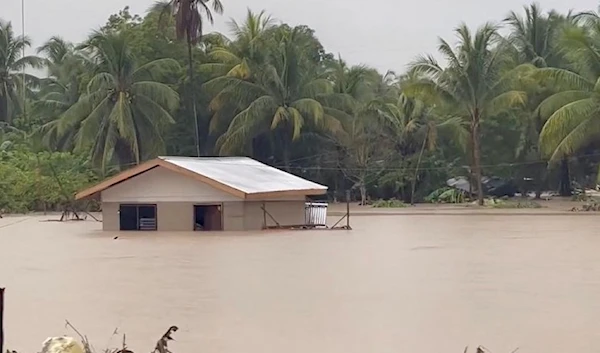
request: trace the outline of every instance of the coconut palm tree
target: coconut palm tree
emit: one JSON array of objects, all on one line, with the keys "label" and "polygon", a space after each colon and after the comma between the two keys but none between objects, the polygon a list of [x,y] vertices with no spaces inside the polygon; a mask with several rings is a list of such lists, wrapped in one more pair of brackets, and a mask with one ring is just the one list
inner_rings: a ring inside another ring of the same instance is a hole
[{"label": "coconut palm tree", "polygon": [[542,118],[547,119],[543,127],[540,137],[540,143],[543,153],[550,158],[551,163],[572,155],[600,138],[600,132],[598,128],[600,120],[600,106],[597,101],[600,97],[600,28],[596,26],[585,27],[573,26],[566,30],[562,43],[565,47],[568,57],[573,63],[574,71],[560,68],[544,68],[538,70],[538,78],[544,83],[556,87],[559,91],[542,102],[538,109]]},{"label": "coconut palm tree", "polygon": [[505,73],[505,67],[503,58],[505,51],[500,42],[500,38],[497,32],[497,27],[489,24],[483,26],[473,35],[467,26],[463,24],[456,29],[459,40],[458,45],[454,48],[441,38],[438,49],[448,63],[447,67],[443,67],[431,56],[421,57],[411,64],[411,73],[424,78],[413,83],[404,90],[411,95],[434,97],[438,100],[452,106],[456,112],[455,116],[460,116],[470,122],[470,158],[477,188],[479,205],[483,205],[483,196],[481,158],[480,126],[482,120],[519,104],[524,104],[526,100],[526,94],[521,91],[509,91],[511,75]]},{"label": "coconut palm tree", "polygon": [[414,204],[416,187],[419,176],[421,162],[426,151],[433,152],[438,144],[440,134],[447,136],[459,146],[464,149],[468,139],[468,130],[464,120],[459,117],[441,117],[437,115],[435,107],[413,98],[408,97],[401,93],[395,102],[389,103],[373,102],[371,106],[376,108],[380,119],[380,124],[384,126],[389,139],[395,141],[396,147],[405,159],[415,155],[417,159],[411,184],[411,204]]},{"label": "coconut palm tree", "polygon": [[340,123],[341,129],[324,135],[332,141],[332,147],[338,160],[335,167],[339,167],[345,177],[351,181],[360,192],[361,204],[365,204],[367,197],[367,186],[377,178],[383,171],[383,160],[388,160],[391,156],[382,145],[385,141],[382,129],[377,119],[376,103],[378,98],[376,89],[381,81],[381,77],[375,70],[364,65],[349,66],[340,56],[335,60],[325,62],[325,72],[321,75],[333,83],[331,93],[318,95],[317,99],[323,105],[325,113],[337,119]]},{"label": "coconut palm tree", "polygon": [[32,44],[28,37],[19,36],[15,36],[13,30],[11,23],[0,20],[0,121],[4,121],[10,123],[16,114],[23,111],[24,95],[26,94],[27,86],[37,82],[37,78],[29,74],[23,73],[23,70],[30,67],[39,68],[42,63],[41,59],[35,56],[24,56],[23,51]]},{"label": "coconut palm tree", "polygon": [[257,70],[265,61],[268,55],[265,44],[268,39],[265,34],[274,27],[274,21],[272,17],[267,15],[264,10],[259,13],[256,13],[248,9],[245,21],[240,24],[232,19],[229,23],[230,30],[234,35],[234,39],[223,41],[222,45],[218,46],[214,46],[208,50],[207,55],[211,62],[200,65],[200,70],[208,74],[212,77],[227,75],[246,79],[250,78],[252,69]]},{"label": "coconut palm tree", "polygon": [[195,92],[194,83],[193,48],[203,36],[204,22],[203,15],[208,22],[212,24],[214,21],[212,11],[218,14],[223,14],[223,6],[220,0],[171,0],[167,1],[158,1],[150,10],[164,14],[170,12],[175,16],[175,31],[178,40],[185,40],[188,48],[188,71],[192,101],[192,109],[194,117],[196,140],[196,150],[198,157],[201,154],[200,149],[198,116],[196,102],[197,96]]},{"label": "coconut palm tree", "polygon": [[80,84],[82,77],[91,69],[89,60],[78,51],[73,44],[59,37],[53,37],[36,51],[45,56],[44,62],[48,73],[48,77],[40,80],[40,87],[37,100],[33,102],[33,113],[43,125],[41,130],[44,136],[43,143],[49,148],[54,149],[67,150],[72,148],[73,136],[76,131],[65,132],[59,139],[58,130],[61,115],[78,101],[81,89]]},{"label": "coconut palm tree", "polygon": [[162,132],[166,125],[174,122],[171,113],[178,107],[179,99],[178,94],[168,86],[159,82],[165,74],[179,69],[177,62],[172,59],[161,59],[139,66],[123,38],[117,34],[107,34],[95,33],[88,41],[84,48],[91,56],[97,70],[87,86],[86,92],[80,97],[78,101],[63,114],[60,120],[59,133],[63,134],[73,129],[77,131],[75,136],[76,149],[90,151],[93,161],[104,169],[115,160],[122,165],[136,163],[164,152]]},{"label": "coconut palm tree", "polygon": [[260,72],[255,73],[253,82],[234,76],[224,76],[213,79],[205,84],[206,90],[214,97],[211,106],[217,108],[213,119],[228,118],[218,114],[219,107],[228,105],[239,106],[239,110],[231,120],[225,122],[228,126],[226,132],[216,141],[219,153],[226,154],[239,153],[258,136],[267,137],[280,146],[285,166],[289,166],[289,151],[290,143],[297,140],[306,125],[330,131],[340,128],[339,123],[334,117],[326,113],[324,107],[318,100],[319,96],[333,93],[332,83],[315,75],[313,68],[306,66],[303,58],[307,49],[298,44],[297,36],[303,34],[295,28],[286,31],[277,49]]},{"label": "coconut palm tree", "polygon": [[260,52],[265,39],[264,34],[275,26],[275,20],[263,10],[257,14],[248,8],[244,22],[240,24],[232,18],[229,23],[229,29],[231,33],[233,33],[235,39],[233,44],[241,55],[254,61],[258,61],[258,57],[262,54]]},{"label": "coconut palm tree", "polygon": [[538,67],[558,67],[564,64],[563,52],[558,45],[558,38],[566,21],[565,17],[553,11],[546,14],[540,8],[538,4],[532,4],[523,8],[526,16],[522,16],[512,10],[505,20],[511,31],[508,40],[515,46],[521,63],[530,63]]},{"label": "coconut palm tree", "polygon": [[[505,21],[509,26],[511,32],[508,39],[515,49],[516,65],[527,64],[540,68],[548,67],[567,68],[569,64],[560,41],[564,28],[572,22],[569,16],[563,16],[555,12],[543,13],[537,4],[524,7],[525,17],[511,11]],[[541,116],[538,107],[542,101],[556,92],[554,85],[544,84],[535,78],[535,69],[523,77],[517,85],[528,93],[528,101],[521,113],[523,124],[519,141],[515,153],[517,160],[528,162],[526,168],[528,176],[534,175],[536,190],[536,197],[539,198],[547,176],[547,167],[540,152],[539,143],[539,137],[545,120]],[[561,180],[561,194],[570,194],[570,180]],[[560,174],[568,177],[568,169]],[[568,168],[568,163],[563,163],[563,168]]]}]

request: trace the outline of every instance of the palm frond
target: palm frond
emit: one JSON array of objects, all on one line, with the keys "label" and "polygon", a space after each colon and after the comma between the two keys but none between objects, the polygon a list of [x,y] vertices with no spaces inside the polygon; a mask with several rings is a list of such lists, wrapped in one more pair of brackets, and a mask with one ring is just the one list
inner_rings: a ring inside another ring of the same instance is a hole
[{"label": "palm frond", "polygon": [[486,108],[487,112],[490,116],[494,116],[499,114],[505,111],[521,106],[525,106],[527,102],[527,93],[523,91],[509,91],[501,94],[492,99],[489,104]]},{"label": "palm frond", "polygon": [[225,48],[215,48],[208,53],[208,59],[216,61],[222,63],[235,65],[240,63],[243,60],[231,51]]},{"label": "palm frond", "polygon": [[134,122],[129,100],[125,92],[120,92],[108,118],[111,125],[116,127],[117,134],[120,138],[124,139],[131,151],[136,162],[139,163],[140,159],[140,149],[138,143],[138,139],[135,122]]},{"label": "palm frond", "polygon": [[[83,96],[62,115],[58,130],[60,136],[67,131],[80,123],[84,120],[99,106],[103,106],[103,104],[108,104],[110,100],[110,96],[103,91],[99,91]],[[88,134],[86,137],[90,137]]]},{"label": "palm frond", "polygon": [[296,109],[304,116],[311,119],[317,126],[322,123],[324,113],[323,106],[316,100],[308,98],[304,98],[296,101],[291,104],[291,108],[292,107]]},{"label": "palm frond", "polygon": [[[598,107],[594,99],[590,98],[574,101],[558,109],[548,120],[541,131],[540,138],[540,145],[545,156],[552,156],[564,139],[580,125],[598,113]],[[570,145],[563,145],[561,151],[565,153],[574,151],[577,144],[573,144],[573,140],[570,140]]]},{"label": "palm frond", "polygon": [[210,79],[215,78],[227,75],[227,74],[232,68],[231,64],[217,63],[207,63],[197,66],[200,73],[206,74]]},{"label": "palm frond", "polygon": [[545,121],[553,114],[559,109],[568,104],[577,101],[592,97],[590,92],[575,90],[566,90],[568,91],[563,91],[550,96],[541,102],[534,113],[536,115],[538,115]]},{"label": "palm frond", "polygon": [[149,62],[141,66],[135,71],[133,73],[133,79],[135,80],[146,81],[150,80],[155,81],[159,81],[163,80],[169,75],[179,71],[181,67],[177,61],[173,59],[169,58],[164,58]]},{"label": "palm frond", "polygon": [[597,140],[600,136],[600,127],[598,114],[583,121],[567,134],[560,142],[554,151],[549,161],[555,163],[564,157],[569,156],[592,143],[592,142]]},{"label": "palm frond", "polygon": [[292,106],[288,108],[290,118],[293,128],[292,137],[292,141],[294,141],[298,140],[301,135],[301,132],[303,128],[305,120],[302,114],[299,110]]},{"label": "palm frond", "polygon": [[99,90],[107,90],[115,87],[116,85],[115,77],[109,73],[103,72],[94,76],[89,82],[87,86],[87,93],[97,92]]},{"label": "palm frond", "polygon": [[580,75],[574,72],[558,68],[540,68],[535,75],[535,76],[541,83],[559,90],[576,90],[591,91],[595,85]]},{"label": "palm frond", "polygon": [[265,95],[260,97],[251,103],[246,109],[242,111],[234,117],[226,133],[219,138],[217,142],[217,146],[221,153],[228,154],[239,150],[243,145],[255,132],[260,130],[260,126],[268,126],[268,119],[274,116],[277,105],[272,96]]},{"label": "palm frond", "polygon": [[314,98],[321,95],[334,94],[333,86],[332,82],[328,80],[324,79],[315,79],[306,84],[302,89],[302,94],[305,96]]},{"label": "palm frond", "polygon": [[[78,111],[69,112],[71,109],[63,116],[59,129],[59,133],[62,134],[77,123],[80,123],[80,127],[77,133],[76,149],[81,150],[85,148],[89,143],[91,141],[97,141],[96,137],[102,125],[106,123],[109,119],[106,119],[112,110],[114,105],[111,101],[110,96],[107,96],[94,106],[88,114],[84,114],[77,116]],[[82,105],[82,109],[81,113],[86,113],[82,110],[86,108]],[[72,114],[74,122],[70,120]]]},{"label": "palm frond", "polygon": [[134,95],[142,95],[147,97],[166,109],[166,110],[173,111],[179,106],[179,97],[178,93],[168,86],[159,82],[151,81],[139,81],[141,82],[136,82],[131,85],[131,93]]}]

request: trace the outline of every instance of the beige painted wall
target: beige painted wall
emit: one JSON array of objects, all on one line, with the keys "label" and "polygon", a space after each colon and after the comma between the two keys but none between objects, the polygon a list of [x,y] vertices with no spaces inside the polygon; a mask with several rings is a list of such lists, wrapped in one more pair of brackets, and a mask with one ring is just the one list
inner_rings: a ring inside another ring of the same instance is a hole
[{"label": "beige painted wall", "polygon": [[[222,209],[224,231],[260,230],[263,228],[263,220],[262,201],[252,201],[248,202],[238,201],[236,202],[224,202]],[[193,207],[196,202],[157,202],[157,231],[193,231]],[[304,200],[300,201],[265,201],[266,210],[283,226],[304,224]],[[103,202],[103,231],[118,231],[120,226],[118,210],[119,210],[119,203]],[[275,222],[267,214],[267,226],[276,226]]]},{"label": "beige painted wall", "polygon": [[193,207],[194,203],[190,202],[159,202],[157,205],[157,231],[194,231],[194,211]]},{"label": "beige painted wall", "polygon": [[104,202],[102,205],[102,223],[104,231],[119,231],[119,212],[118,214],[119,208],[119,204],[117,203]]},{"label": "beige painted wall", "polygon": [[[161,202],[156,203],[157,211],[157,231],[193,231],[194,227],[193,221],[193,205],[196,203],[188,202]],[[110,203],[104,202],[102,205],[103,209],[102,213],[103,217],[103,230],[108,231],[119,231],[120,226],[119,213],[119,203]]]},{"label": "beige painted wall", "polygon": [[101,202],[134,203],[184,202],[196,202],[201,203],[210,202],[239,201],[240,199],[230,194],[198,181],[192,178],[182,175],[161,167],[157,167],[105,190],[101,194]]},{"label": "beige painted wall", "polygon": [[[268,212],[281,226],[292,225],[300,225],[305,223],[304,210],[305,204],[304,199],[300,201],[269,201],[265,202],[265,208]],[[244,203],[244,230],[255,230],[262,229],[264,221],[264,214],[262,208],[262,202],[253,201]],[[267,214],[266,218],[267,226],[275,226],[276,224],[274,220]]]},{"label": "beige painted wall", "polygon": [[244,230],[244,201],[238,201],[236,202],[227,202],[223,203],[222,211],[223,213],[223,225],[225,231],[240,231]]}]

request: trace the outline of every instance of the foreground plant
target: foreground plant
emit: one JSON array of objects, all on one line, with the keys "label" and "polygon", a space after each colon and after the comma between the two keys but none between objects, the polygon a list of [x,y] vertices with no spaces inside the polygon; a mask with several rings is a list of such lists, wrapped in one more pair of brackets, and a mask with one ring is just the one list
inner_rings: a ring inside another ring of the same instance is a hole
[{"label": "foreground plant", "polygon": [[[41,353],[97,353],[89,341],[87,336],[78,331],[69,321],[66,321],[66,327],[70,328],[79,336],[80,342],[71,337],[52,337],[44,341]],[[172,353],[168,346],[169,341],[173,340],[172,335],[178,330],[178,326],[170,326],[166,332],[159,338],[154,349],[151,353]],[[102,353],[135,353],[127,347],[126,336],[123,335],[121,347],[117,348],[106,348],[102,350]],[[117,330],[115,330],[113,335],[117,335]],[[10,353],[16,353],[15,351]]]}]

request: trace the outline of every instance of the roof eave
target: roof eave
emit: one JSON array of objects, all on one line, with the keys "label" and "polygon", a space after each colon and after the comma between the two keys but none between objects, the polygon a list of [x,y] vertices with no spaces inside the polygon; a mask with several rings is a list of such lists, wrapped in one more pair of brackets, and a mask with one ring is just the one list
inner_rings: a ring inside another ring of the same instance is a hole
[{"label": "roof eave", "polygon": [[133,177],[137,175],[145,172],[161,164],[162,160],[158,159],[153,159],[139,165],[135,167],[122,172],[91,187],[80,192],[75,195],[75,200],[79,200],[91,197],[117,184]]},{"label": "roof eave", "polygon": [[310,189],[290,190],[275,191],[255,193],[247,193],[245,199],[250,200],[259,200],[263,199],[291,197],[300,196],[313,196],[326,194],[327,188],[314,188]]}]

